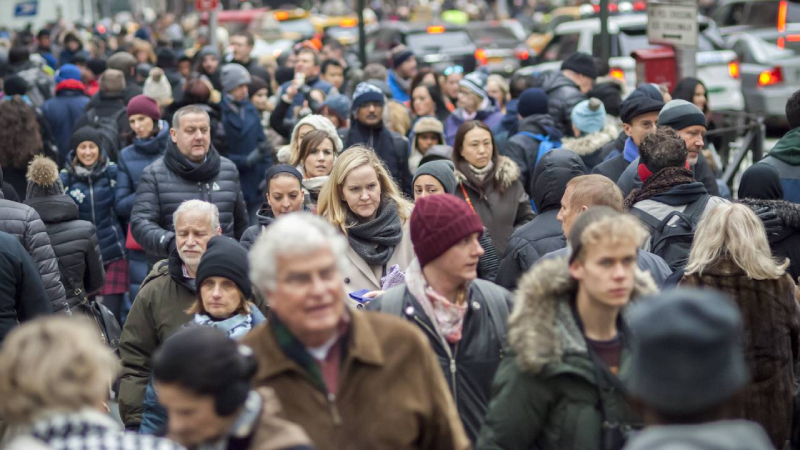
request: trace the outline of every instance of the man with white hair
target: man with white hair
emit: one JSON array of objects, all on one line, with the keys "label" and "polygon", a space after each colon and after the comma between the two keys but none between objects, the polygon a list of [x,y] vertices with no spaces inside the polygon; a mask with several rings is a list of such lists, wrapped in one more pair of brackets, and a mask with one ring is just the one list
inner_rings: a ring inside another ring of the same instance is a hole
[{"label": "man with white hair", "polygon": [[251,347],[259,366],[252,384],[273,388],[283,405],[282,416],[304,428],[318,449],[378,448],[463,449],[470,446],[437,361],[425,336],[412,325],[390,315],[347,308],[344,275],[348,261],[346,257],[347,241],[332,225],[309,213],[298,212],[280,217],[270,227],[270,232],[262,235],[250,252],[251,280],[270,302],[271,319],[244,337],[241,342]]},{"label": "man with white hair", "polygon": [[[120,355],[122,359],[122,367],[119,400],[121,417],[127,428],[137,430],[141,422],[142,404],[151,370],[151,356],[158,346],[181,327],[192,319],[193,315],[185,313],[196,300],[197,294],[194,280],[196,272],[209,240],[215,235],[222,235],[217,205],[199,200],[189,200],[180,204],[173,215],[176,247],[167,260],[158,262],[143,283],[124,325],[120,342]],[[263,301],[255,301],[258,307],[263,310]]]}]

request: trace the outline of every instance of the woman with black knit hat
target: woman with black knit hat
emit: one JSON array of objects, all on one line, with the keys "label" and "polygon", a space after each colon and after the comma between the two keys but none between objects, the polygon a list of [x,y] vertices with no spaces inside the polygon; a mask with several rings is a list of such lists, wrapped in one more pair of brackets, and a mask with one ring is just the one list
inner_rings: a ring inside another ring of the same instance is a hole
[{"label": "woman with black knit hat", "polygon": [[265,195],[266,199],[257,212],[258,224],[250,226],[243,234],[239,243],[246,249],[250,249],[265,228],[281,215],[308,209],[305,206],[305,196],[302,186],[303,177],[295,167],[288,165],[276,165],[267,170],[265,176]]},{"label": "woman with black knit hat", "polygon": [[88,126],[75,131],[70,141],[70,150],[66,162],[67,167],[61,171],[60,176],[66,192],[78,206],[80,219],[90,221],[95,225],[106,272],[106,283],[98,294],[104,298],[100,301],[111,310],[117,318],[122,318],[124,294],[128,292],[130,283],[129,269],[125,253],[125,238],[115,210],[116,198],[114,190],[117,176],[118,166],[110,161],[101,147],[102,137],[95,128]]},{"label": "woman with black knit hat", "polygon": [[67,301],[72,309],[80,301],[75,294],[77,288],[91,295],[103,287],[105,276],[101,254],[94,226],[91,222],[80,220],[78,208],[73,200],[65,193],[56,162],[43,156],[35,156],[29,166],[27,172],[27,190],[24,203],[36,210],[45,226],[56,257],[59,263],[61,280],[65,287]]}]

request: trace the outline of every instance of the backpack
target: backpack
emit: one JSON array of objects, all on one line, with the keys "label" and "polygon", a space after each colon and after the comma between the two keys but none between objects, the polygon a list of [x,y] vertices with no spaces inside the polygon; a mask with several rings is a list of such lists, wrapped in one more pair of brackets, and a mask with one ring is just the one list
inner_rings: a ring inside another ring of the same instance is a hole
[{"label": "backpack", "polygon": [[526,136],[535,140],[539,142],[539,146],[534,166],[538,164],[539,160],[546,154],[552,150],[555,149],[561,148],[562,144],[560,140],[551,141],[549,135],[536,134],[526,131],[520,131],[517,133]]},{"label": "backpack", "polygon": [[671,212],[661,221],[643,210],[634,207],[630,209],[630,213],[640,219],[647,227],[650,234],[650,252],[662,257],[674,273],[686,267],[697,225],[700,220],[711,195],[704,195],[697,200],[687,206],[683,212],[675,211]]},{"label": "backpack", "polygon": [[102,141],[101,146],[108,156],[113,162],[117,162],[119,153],[123,145],[120,138],[119,121],[122,115],[126,113],[126,109],[124,107],[115,114],[111,116],[99,116],[95,108],[91,108],[86,113],[89,123],[89,125],[97,129],[101,136]]},{"label": "backpack", "polygon": [[35,107],[40,107],[48,99],[52,97],[52,87],[49,77],[37,67],[31,67],[17,72],[16,74],[25,80],[29,86],[25,94],[31,101]]}]

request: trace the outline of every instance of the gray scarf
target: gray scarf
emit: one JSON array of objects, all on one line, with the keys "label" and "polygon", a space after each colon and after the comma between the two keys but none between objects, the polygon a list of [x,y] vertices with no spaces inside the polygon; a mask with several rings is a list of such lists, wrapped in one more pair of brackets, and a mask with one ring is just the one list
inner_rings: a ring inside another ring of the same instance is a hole
[{"label": "gray scarf", "polygon": [[393,255],[395,248],[400,242],[402,238],[402,224],[399,216],[397,203],[389,198],[383,198],[378,208],[376,218],[369,222],[363,223],[358,221],[352,212],[348,212],[348,237],[351,248],[370,266],[381,266],[387,263]]}]

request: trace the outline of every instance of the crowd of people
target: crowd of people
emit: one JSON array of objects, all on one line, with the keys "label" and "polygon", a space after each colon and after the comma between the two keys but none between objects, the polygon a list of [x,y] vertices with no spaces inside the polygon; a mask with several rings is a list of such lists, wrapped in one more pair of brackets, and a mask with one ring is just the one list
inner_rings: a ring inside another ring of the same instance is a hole
[{"label": "crowd of people", "polygon": [[0,103],[0,413],[4,442],[14,449],[494,449],[786,449],[800,446],[800,412],[795,397],[800,359],[800,205],[800,91],[788,98],[785,114],[792,128],[767,156],[744,171],[735,196],[718,178],[719,166],[706,133],[713,126],[705,86],[698,79],[681,79],[671,92],[661,85],[642,84],[628,94],[593,56],[575,52],[556,70],[507,78],[453,65],[440,72],[417,66],[420,55],[398,44],[386,63],[353,68],[338,41],[304,42],[272,61],[251,57],[256,40],[247,32],[233,33],[226,48],[175,41],[169,20],[163,30],[142,26],[134,35],[78,32],[25,31],[9,36]]}]

